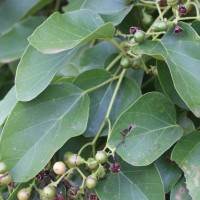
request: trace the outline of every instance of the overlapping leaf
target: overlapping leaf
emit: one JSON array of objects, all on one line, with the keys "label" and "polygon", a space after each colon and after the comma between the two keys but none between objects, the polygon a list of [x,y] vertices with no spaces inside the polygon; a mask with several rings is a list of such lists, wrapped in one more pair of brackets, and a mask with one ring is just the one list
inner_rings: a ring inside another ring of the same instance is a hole
[{"label": "overlapping leaf", "polygon": [[42,53],[37,50],[31,46],[29,45],[24,53],[20,62],[17,69],[16,78],[16,84],[17,98],[21,101],[28,101],[33,99],[45,89],[51,81],[56,73],[63,67],[63,65],[70,61],[74,55],[75,55],[78,50],[79,49],[75,49],[66,51],[56,54],[51,55],[45,54]]},{"label": "overlapping leaf", "polygon": [[[91,100],[89,119],[87,129],[84,136],[95,136],[103,121],[105,117],[108,107],[116,85],[116,81],[114,81],[88,94]],[[114,103],[113,108],[110,114],[110,118],[112,125],[116,121],[120,114],[126,110],[141,94],[141,92],[139,88],[135,82],[128,78],[125,78],[122,83],[117,95]],[[78,76],[75,80],[74,84],[81,88],[85,90],[91,88],[104,82],[111,78],[112,78],[111,73],[110,73],[103,69],[96,69],[94,70],[90,70],[83,73]]]},{"label": "overlapping leaf", "polygon": [[[154,161],[159,157],[175,143],[182,136],[183,132],[182,128],[176,124],[176,114],[175,109],[172,103],[165,97],[162,94],[155,92],[145,94],[141,97],[120,116],[114,125],[107,145],[112,149],[117,147],[116,151],[120,156],[123,160],[133,165],[138,166],[148,165]],[[119,133],[125,129],[128,129],[131,124],[136,125],[136,128],[134,128],[128,132],[125,141],[125,145],[123,145],[123,136]]]},{"label": "overlapping leaf", "polygon": [[121,169],[120,173],[116,174],[109,173],[105,179],[104,180],[100,180],[96,188],[96,190],[98,197],[102,200],[106,200],[111,199],[120,200],[124,199],[128,200],[135,200],[133,199],[140,200],[163,200],[165,199],[164,195],[163,186],[161,181],[160,176],[155,166],[154,165],[150,165],[146,167],[134,167],[122,161],[121,163],[120,161]]},{"label": "overlapping leaf", "polygon": [[174,34],[174,27],[170,29],[164,37],[159,41],[152,41],[148,40],[143,43],[136,48],[135,52],[143,54],[148,54],[156,57],[163,58],[166,62],[169,68],[173,81],[175,87],[178,93],[183,100],[191,110],[197,117],[200,117],[200,86],[199,88],[200,82],[200,56],[199,52],[200,46],[200,40],[199,36],[190,25],[187,24],[180,21],[179,25],[183,28],[183,32],[179,34]]},{"label": "overlapping leaf", "polygon": [[5,63],[13,61],[19,59],[26,48],[28,44],[27,38],[35,29],[38,26],[43,22],[45,18],[43,17],[31,17],[19,23],[15,24],[11,30],[2,36],[0,38],[0,42],[1,46],[0,51],[0,62]]},{"label": "overlapping leaf", "polygon": [[189,190],[189,193],[192,198],[192,199],[196,200],[200,199],[200,192],[199,188],[200,184],[200,160],[199,156],[200,154],[200,133],[194,131],[187,135],[182,138],[176,145],[172,153],[172,158],[181,168],[184,172],[184,175],[186,179],[186,185]]},{"label": "overlapping leaf", "polygon": [[1,23],[0,30],[0,35],[5,32],[13,26],[14,24],[15,23],[24,16],[30,11],[35,11],[39,9],[46,4],[51,2],[51,0],[28,0],[30,1],[24,0],[20,0],[20,3],[16,3],[16,1],[14,0],[1,0],[0,7],[0,25]]},{"label": "overlapping leaf", "polygon": [[0,125],[2,125],[2,124],[6,118],[10,113],[12,109],[13,109],[17,102],[16,95],[15,87],[16,86],[12,87],[10,91],[8,93],[4,98],[4,99],[0,101]]},{"label": "overlapping leaf", "polygon": [[36,175],[46,165],[57,150],[61,148],[66,141],[72,137],[82,134],[86,128],[89,110],[89,99],[87,94],[83,94],[83,91],[71,84],[50,85],[43,93],[34,100],[30,102],[18,102],[8,119],[4,128],[1,139],[0,146],[1,159],[7,163],[9,170],[13,174],[14,181],[19,182],[27,181]]},{"label": "overlapping leaf", "polygon": [[35,48],[44,53],[50,53],[48,54],[57,53],[66,50],[74,48],[75,46],[79,46],[84,44],[92,40],[102,38],[100,39],[108,38],[112,38],[114,35],[115,29],[111,23],[107,23],[105,24],[98,14],[90,10],[78,10],[67,13],[63,14],[55,13],[50,16],[42,25],[38,27],[34,33],[29,37],[29,41]]}]

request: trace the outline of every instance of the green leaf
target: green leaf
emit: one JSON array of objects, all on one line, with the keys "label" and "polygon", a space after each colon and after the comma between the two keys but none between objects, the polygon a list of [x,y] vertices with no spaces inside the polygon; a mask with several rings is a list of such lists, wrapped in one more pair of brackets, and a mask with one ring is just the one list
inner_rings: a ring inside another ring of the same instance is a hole
[{"label": "green leaf", "polygon": [[83,91],[71,84],[50,85],[45,91],[34,100],[30,102],[18,102],[9,117],[4,127],[0,144],[0,150],[2,159],[7,164],[15,182],[24,182],[29,180],[44,168],[56,151],[62,147],[66,141],[72,137],[78,136],[84,132],[86,128],[89,110],[89,99],[87,95],[83,93]]},{"label": "green leaf", "polygon": [[115,32],[115,28],[113,27],[112,23],[105,24],[103,20],[97,14],[90,10],[79,10],[63,14],[55,13],[50,16],[42,25],[37,28],[33,34],[29,37],[29,41],[35,48],[44,53],[50,53],[48,54],[57,53],[66,50],[74,48],[74,47],[82,45],[92,40],[97,39],[112,38]]},{"label": "green leaf", "polygon": [[34,7],[37,8],[35,11],[39,9],[46,4],[51,2],[51,0],[20,0],[20,3],[16,3],[16,0],[1,0],[0,7],[0,25],[1,23],[0,30],[0,35],[7,31],[10,27],[12,27],[15,23],[26,15],[30,10],[34,9]]},{"label": "green leaf", "polygon": [[[182,128],[176,124],[176,114],[174,106],[168,99],[161,94],[156,92],[146,94],[141,97],[120,116],[114,126],[111,132],[111,136],[107,144],[109,148],[113,149],[117,147],[116,151],[119,156],[124,160],[132,165],[139,166],[148,165],[154,161],[159,157],[175,143],[182,136],[183,132]],[[128,132],[125,140],[125,144],[118,145],[123,142],[123,138],[120,132],[124,130],[129,128],[130,124],[135,124],[137,128],[133,128],[130,132]]]},{"label": "green leaf", "polygon": [[193,200],[194,199],[200,199],[200,192],[199,188],[200,184],[200,157],[199,159],[200,151],[200,136],[199,132],[195,131],[187,135],[182,138],[176,145],[172,153],[172,158],[181,168],[184,172],[184,175],[186,179],[186,185],[189,190],[189,193]]},{"label": "green leaf", "polygon": [[166,151],[161,157],[156,160],[155,164],[158,169],[161,176],[164,188],[165,194],[169,192],[172,188],[178,181],[180,178],[182,174],[182,170],[178,167],[176,163],[170,160],[171,151]]},{"label": "green leaf", "polygon": [[57,74],[59,76],[70,77],[74,77],[78,75],[79,73],[79,67],[78,67],[75,65],[71,63],[66,63],[68,64],[65,64],[62,68]]},{"label": "green leaf", "polygon": [[17,102],[16,95],[15,86],[11,88],[11,89],[4,98],[4,99],[0,101],[0,125],[2,125],[2,124],[6,118],[10,113],[16,104]]},{"label": "green leaf", "polygon": [[185,104],[182,99],[181,99],[179,95],[174,87],[174,86],[171,75],[166,63],[161,61],[157,61],[157,65],[158,77],[161,84],[162,88],[165,93],[174,103],[182,108],[189,110]]},{"label": "green leaf", "polygon": [[183,28],[184,32],[181,34],[174,34],[174,27],[171,28],[163,38],[159,41],[153,41],[147,40],[136,48],[135,51],[142,54],[146,54],[151,55],[155,57],[164,58],[169,68],[172,78],[175,87],[178,93],[183,100],[191,110],[197,117],[200,117],[200,86],[199,88],[200,82],[200,76],[199,78],[200,70],[200,56],[199,52],[200,44],[200,39],[198,35],[191,26],[183,22],[179,22],[179,25]]},{"label": "green leaf", "polygon": [[62,9],[64,12],[68,12],[77,10],[81,9],[82,5],[84,4],[85,0],[68,0],[69,4],[68,2],[68,5],[62,7]]},{"label": "green leaf", "polygon": [[98,68],[102,68],[104,67],[104,63],[107,58],[112,54],[114,53],[118,53],[118,50],[111,44],[105,41],[101,42],[100,42],[96,45],[92,47],[87,49],[81,54],[80,59],[80,63],[81,71],[85,71],[91,69]]},{"label": "green leaf", "polygon": [[185,135],[196,129],[193,121],[188,117],[187,118],[187,113],[183,113],[178,117],[177,122],[184,130],[184,135]]},{"label": "green leaf", "polygon": [[44,54],[40,52],[31,46],[29,45],[25,51],[21,59],[17,69],[16,79],[16,83],[17,99],[21,101],[28,101],[33,99],[34,98],[44,90],[49,84],[53,78],[54,76],[63,66],[65,64],[71,60],[78,50],[79,49],[75,49],[67,51],[52,55]]},{"label": "green leaf", "polygon": [[199,36],[200,34],[200,21],[197,20],[193,22],[191,26],[193,27],[198,34]]},{"label": "green leaf", "polygon": [[86,0],[82,7],[82,8],[87,9],[93,10],[94,11],[100,15],[102,19],[106,22],[111,22],[116,26],[122,22],[122,21],[125,17],[131,10],[133,8],[133,4],[128,4],[126,3],[121,0]]},{"label": "green leaf", "polygon": [[96,190],[98,197],[102,200],[114,199],[117,200],[134,200],[132,199],[141,200],[163,200],[165,199],[164,194],[163,187],[160,176],[155,166],[154,165],[150,165],[145,167],[134,167],[122,161],[123,162],[120,162],[121,167],[121,171],[117,174],[115,174],[109,173],[104,180],[100,180],[96,188]]},{"label": "green leaf", "polygon": [[8,32],[2,36],[0,38],[0,42],[1,46],[0,51],[0,62],[5,63],[13,61],[19,59],[24,51],[28,44],[27,38],[35,29],[38,26],[43,22],[45,18],[43,17],[31,17],[27,19],[14,25],[12,29]]},{"label": "green leaf", "polygon": [[[94,91],[89,93],[90,101],[91,99],[90,108],[90,112],[87,129],[84,135],[88,137],[95,136],[103,121],[105,117],[110,101],[116,85],[116,81],[113,81],[105,86],[98,89]],[[141,92],[137,84],[132,80],[126,77],[122,82],[121,87],[120,87],[114,103],[113,108],[110,114],[111,125],[116,121],[120,114],[126,110],[141,94]],[[104,82],[112,77],[110,73],[103,69],[96,69],[90,70],[85,72],[81,74],[75,79],[74,84],[81,88],[81,89],[86,90]],[[107,133],[106,129],[102,135],[108,134]]]},{"label": "green leaf", "polygon": [[172,189],[170,195],[170,200],[191,200],[193,199],[189,196],[189,192],[187,188],[186,189],[185,179],[183,176],[179,181]]}]

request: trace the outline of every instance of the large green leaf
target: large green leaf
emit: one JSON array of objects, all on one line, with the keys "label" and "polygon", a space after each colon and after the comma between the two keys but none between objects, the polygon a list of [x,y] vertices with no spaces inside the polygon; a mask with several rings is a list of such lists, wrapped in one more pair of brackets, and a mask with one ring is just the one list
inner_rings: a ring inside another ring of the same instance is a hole
[{"label": "large green leaf", "polygon": [[170,200],[191,200],[193,199],[189,196],[189,192],[187,188],[186,189],[185,179],[183,176],[179,181],[172,189],[170,195]]},{"label": "large green leaf", "polygon": [[11,88],[11,89],[4,98],[4,99],[0,101],[0,125],[2,125],[2,124],[6,118],[10,113],[12,109],[13,109],[17,102],[16,95],[15,86]]},{"label": "large green leaf", "polygon": [[31,17],[19,23],[15,24],[11,30],[2,36],[0,38],[0,42],[1,46],[0,51],[0,62],[5,63],[13,61],[19,59],[24,51],[28,44],[27,38],[35,29],[38,26],[43,22],[45,18],[43,17]]},{"label": "large green leaf", "polygon": [[194,200],[196,200],[200,199],[200,192],[199,188],[200,184],[200,157],[199,159],[200,151],[200,133],[194,131],[187,135],[182,138],[176,145],[172,153],[172,158],[181,168],[184,172],[184,173],[186,180],[186,185],[189,190],[189,193]]},{"label": "large green leaf", "polygon": [[69,4],[62,9],[66,12],[68,12],[73,10],[84,9],[89,9],[94,11],[100,15],[105,22],[112,22],[115,26],[121,23],[121,22],[125,17],[131,10],[133,6],[133,4],[128,4],[120,0],[78,0],[71,0]]},{"label": "large green leaf", "polygon": [[29,41],[35,48],[44,53],[57,53],[65,50],[72,49],[73,47],[82,45],[92,40],[102,38],[100,39],[107,38],[112,38],[114,35],[115,29],[111,23],[106,23],[106,25],[99,15],[90,10],[79,10],[63,14],[57,13],[52,14],[42,25],[38,27],[34,33],[29,37]]},{"label": "large green leaf", "polygon": [[51,2],[51,0],[20,0],[20,3],[16,3],[16,0],[1,0],[0,5],[0,25],[1,23],[0,30],[0,35],[6,31],[16,22],[24,16],[31,10],[35,8],[37,8],[35,11],[44,5]]},{"label": "large green leaf", "polygon": [[89,9],[90,9],[98,13],[102,18],[105,22],[112,22],[115,26],[121,23],[121,22],[125,17],[131,10],[133,8],[133,4],[128,4],[124,2],[121,0],[86,0],[82,7],[82,8]]},{"label": "large green leaf", "polygon": [[86,128],[89,110],[89,99],[87,95],[83,93],[83,91],[71,84],[50,85],[45,91],[34,100],[30,102],[18,102],[8,119],[4,127],[0,144],[0,151],[2,160],[6,162],[11,173],[13,176],[15,182],[24,182],[35,176],[48,162],[56,151],[61,148],[66,141],[72,137],[82,134]]},{"label": "large green leaf", "polygon": [[161,85],[164,92],[172,101],[173,102],[177,105],[185,109],[189,109],[187,107],[175,89],[173,83],[170,73],[169,69],[168,68],[166,63],[161,61],[157,61],[157,65],[158,77]]},{"label": "large green leaf", "polygon": [[182,171],[177,165],[176,163],[170,160],[171,151],[168,151],[164,153],[160,158],[156,160],[155,164],[158,169],[161,176],[164,188],[165,193],[166,193],[170,192],[173,186],[177,183],[181,176],[183,172]]},{"label": "large green leaf", "polygon": [[62,68],[65,63],[69,62],[79,49],[75,49],[66,51],[56,54],[51,55],[45,54],[42,53],[37,50],[31,46],[29,45],[23,55],[18,66],[16,76],[16,84],[17,98],[21,101],[28,101],[34,98],[39,94],[46,88],[53,78],[56,73]]},{"label": "large green leaf", "polygon": [[[119,117],[112,130],[110,138],[107,145],[112,149],[118,146],[116,150],[117,154],[121,156],[123,160],[133,165],[138,166],[148,165],[154,161],[159,157],[175,143],[182,136],[183,132],[182,128],[176,124],[176,114],[174,106],[168,99],[161,94],[156,92],[146,94],[141,97]],[[137,128],[133,128],[126,137],[125,142],[126,145],[118,145],[123,142],[123,136],[119,133],[125,129],[128,129],[131,124],[135,124]]]},{"label": "large green leaf", "polygon": [[121,167],[121,171],[117,174],[115,174],[109,173],[104,180],[100,180],[96,188],[96,190],[98,197],[102,200],[143,200],[165,200],[162,182],[158,172],[155,166],[154,165],[150,165],[145,167],[135,167],[128,164],[122,161],[123,162],[120,162]]},{"label": "large green leaf", "polygon": [[183,22],[179,22],[179,25],[184,29],[183,33],[179,34],[174,34],[174,27],[171,28],[163,38],[159,41],[153,41],[147,40],[136,48],[135,52],[143,54],[146,54],[161,58],[162,57],[166,62],[169,68],[173,81],[175,87],[178,93],[183,100],[191,110],[197,117],[200,117],[200,86],[199,88],[200,82],[200,56],[199,52],[200,46],[200,40],[199,36],[190,25]]},{"label": "large green leaf", "polygon": [[[90,112],[88,124],[86,131],[84,135],[88,137],[95,136],[103,121],[105,117],[108,107],[116,85],[116,81],[113,81],[105,86],[98,89],[90,93],[89,92],[89,96],[91,101],[90,108]],[[112,124],[116,121],[120,114],[126,110],[141,94],[141,92],[137,84],[132,80],[126,77],[122,82],[121,87],[120,87],[114,103],[113,108],[110,114],[110,120]],[[96,69],[90,70],[85,72],[81,74],[76,78],[74,83],[79,87],[84,90],[91,88],[111,78],[112,77],[110,73],[103,69]],[[108,133],[105,131],[103,135]]]}]

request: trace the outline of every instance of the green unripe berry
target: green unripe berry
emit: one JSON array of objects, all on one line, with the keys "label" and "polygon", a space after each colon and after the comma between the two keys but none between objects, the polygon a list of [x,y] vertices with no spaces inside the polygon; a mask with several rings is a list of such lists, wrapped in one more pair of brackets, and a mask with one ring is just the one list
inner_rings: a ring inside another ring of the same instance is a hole
[{"label": "green unripe berry", "polygon": [[29,188],[21,188],[23,189],[19,190],[17,194],[18,200],[28,200],[30,197],[31,189]]},{"label": "green unripe berry", "polygon": [[73,167],[79,166],[80,165],[84,163],[85,163],[85,161],[82,157],[77,154],[72,154],[71,156],[70,154],[66,160],[66,164],[70,167],[72,168]]},{"label": "green unripe berry", "polygon": [[53,171],[58,175],[61,175],[65,173],[67,169],[65,163],[64,163],[60,161],[55,163],[54,163],[53,167]]},{"label": "green unripe berry", "polygon": [[5,163],[4,162],[0,162],[0,174],[2,174],[6,173],[7,169],[7,167]]},{"label": "green unripe berry", "polygon": [[8,173],[4,174],[0,174],[0,184],[5,185],[7,185],[12,182],[12,176]]},{"label": "green unripe berry", "polygon": [[107,160],[107,156],[106,152],[102,151],[98,151],[95,156],[96,161],[100,163],[101,164],[105,163]]},{"label": "green unripe berry", "polygon": [[96,174],[97,178],[101,178],[105,177],[106,173],[104,168],[101,164],[97,170]]},{"label": "green unripe berry", "polygon": [[134,38],[133,36],[130,40],[130,44],[135,44],[136,43]]},{"label": "green unripe berry", "polygon": [[93,158],[89,158],[87,161],[87,165],[89,169],[90,168],[92,170],[96,169],[99,165],[97,161]]},{"label": "green unripe berry", "polygon": [[144,12],[143,11],[142,22],[143,24],[148,27],[153,23],[153,17],[150,15]]},{"label": "green unripe berry", "polygon": [[56,191],[54,187],[50,186],[46,186],[45,188],[44,186],[43,192],[43,196],[49,198],[55,197],[56,195]]},{"label": "green unripe berry", "polygon": [[95,176],[91,175],[87,177],[85,183],[87,187],[87,188],[92,189],[94,189],[95,188],[97,184],[97,180]]},{"label": "green unripe berry", "polygon": [[130,61],[128,57],[123,57],[120,62],[120,65],[124,68],[128,68],[130,65]]},{"label": "green unripe berry", "polygon": [[160,21],[159,27],[160,31],[167,31],[168,27],[167,22],[163,21]]},{"label": "green unripe berry", "polygon": [[140,59],[136,59],[138,60],[134,60],[131,65],[131,68],[135,69],[139,69],[141,67],[142,63]]},{"label": "green unripe berry", "polygon": [[145,37],[145,33],[143,31],[139,30],[133,35],[133,36],[136,43],[142,43],[144,41]]}]

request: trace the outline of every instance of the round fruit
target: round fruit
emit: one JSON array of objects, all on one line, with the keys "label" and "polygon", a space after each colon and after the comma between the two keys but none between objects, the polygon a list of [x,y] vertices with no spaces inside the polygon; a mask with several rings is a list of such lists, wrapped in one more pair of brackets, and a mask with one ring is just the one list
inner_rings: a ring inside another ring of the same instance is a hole
[{"label": "round fruit", "polygon": [[168,27],[167,22],[164,21],[160,21],[159,26],[160,31],[167,31]]},{"label": "round fruit", "polygon": [[87,187],[87,188],[92,189],[96,187],[97,183],[97,179],[92,175],[91,175],[87,177],[85,183]]},{"label": "round fruit", "polygon": [[72,154],[71,156],[70,154],[66,161],[66,164],[70,167],[72,168],[73,167],[79,166],[80,165],[84,163],[85,163],[85,161],[82,157],[77,154]]},{"label": "round fruit", "polygon": [[0,162],[0,174],[2,174],[6,173],[7,169],[7,167],[5,163],[4,162]]},{"label": "round fruit", "polygon": [[135,69],[139,69],[141,67],[142,63],[140,59],[136,59],[138,60],[134,60],[131,65],[132,68]]},{"label": "round fruit", "polygon": [[128,57],[125,57],[121,59],[120,64],[123,68],[128,68],[130,65],[130,61]]},{"label": "round fruit", "polygon": [[60,161],[55,163],[54,162],[53,169],[53,170],[56,174],[61,175],[65,173],[67,169],[65,163],[64,163]]},{"label": "round fruit", "polygon": [[30,188],[22,188],[22,189],[18,191],[17,196],[19,200],[28,200],[30,196],[31,191]]},{"label": "round fruit", "polygon": [[145,33],[143,31],[139,30],[133,35],[135,36],[133,36],[136,43],[140,43],[144,41],[145,37]]},{"label": "round fruit", "polygon": [[5,185],[7,185],[12,182],[12,176],[8,173],[4,174],[0,174],[0,184]]},{"label": "round fruit", "polygon": [[95,156],[96,161],[97,161],[102,164],[106,162],[107,160],[107,156],[106,152],[102,151],[98,151]]},{"label": "round fruit", "polygon": [[97,161],[93,158],[89,158],[87,161],[87,165],[89,169],[90,168],[92,170],[96,169],[99,165]]},{"label": "round fruit", "polygon": [[104,167],[101,165],[100,165],[97,171],[96,175],[98,178],[102,178],[105,177],[106,173]]},{"label": "round fruit", "polygon": [[56,191],[54,187],[50,186],[46,186],[45,188],[44,186],[43,193],[44,197],[52,198],[53,197],[56,195]]},{"label": "round fruit", "polygon": [[153,21],[153,17],[150,15],[146,13],[143,13],[142,20],[143,24],[148,27],[152,24]]}]

